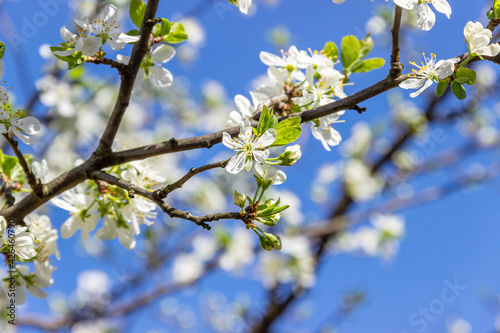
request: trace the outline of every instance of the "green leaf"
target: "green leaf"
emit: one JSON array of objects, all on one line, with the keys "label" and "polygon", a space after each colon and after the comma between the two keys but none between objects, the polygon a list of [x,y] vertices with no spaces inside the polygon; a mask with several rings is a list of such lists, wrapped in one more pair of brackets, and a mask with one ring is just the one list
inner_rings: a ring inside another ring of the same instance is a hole
[{"label": "green leaf", "polygon": [[160,35],[162,36],[166,35],[170,32],[171,28],[171,24],[168,19],[164,18],[162,18],[161,28],[161,32]]},{"label": "green leaf", "polygon": [[0,59],[2,59],[4,55],[5,51],[5,44],[2,42],[0,42]]},{"label": "green leaf", "polygon": [[352,72],[355,73],[361,73],[370,71],[381,67],[385,65],[385,60],[382,58],[370,58],[359,63],[352,68]]},{"label": "green leaf", "polygon": [[466,91],[464,87],[460,84],[454,81],[453,81],[451,85],[452,91],[456,97],[460,100],[462,100],[466,98]]},{"label": "green leaf", "polygon": [[273,146],[281,146],[286,145],[293,142],[299,138],[301,134],[302,129],[298,126],[293,126],[291,127],[287,127],[276,130],[277,132],[277,137],[275,141],[272,145]]},{"label": "green leaf", "polygon": [[462,84],[464,83],[468,85],[473,85],[476,79],[476,73],[474,70],[464,67],[460,67],[462,68],[459,68],[456,74],[456,78],[455,81]]},{"label": "green leaf", "polygon": [[[24,171],[19,163],[17,163],[12,170],[10,178],[15,181],[20,181],[18,182],[24,183],[24,175],[25,177]],[[33,160],[33,155],[29,154],[24,154],[26,155],[23,155],[28,165],[32,165],[31,164]]]},{"label": "green leaf", "polygon": [[188,37],[189,36],[185,33],[185,29],[184,26],[180,23],[175,22],[177,23],[172,23],[170,26],[170,32],[163,38],[166,42],[176,44],[174,43],[179,43],[185,41]]},{"label": "green leaf", "polygon": [[138,29],[134,29],[132,30],[131,30],[127,32],[126,31],[126,35],[133,36],[138,36],[140,32]]},{"label": "green leaf", "polygon": [[350,65],[356,61],[359,55],[361,49],[361,45],[357,38],[352,35],[348,35],[350,36],[346,36],[342,39],[341,50],[341,59],[344,69],[348,69]]},{"label": "green leaf", "polygon": [[140,0],[131,0],[129,9],[129,13],[132,21],[136,26],[140,28],[143,20],[144,18],[146,8],[146,4]]},{"label": "green leaf", "polygon": [[78,59],[77,61],[72,62],[68,62],[68,70],[71,70],[79,66],[83,63],[83,60],[82,59]]},{"label": "green leaf", "polygon": [[155,24],[152,29],[151,33],[152,33],[154,37],[156,37],[160,36],[161,30],[161,25],[159,24]]},{"label": "green leaf", "polygon": [[276,130],[289,127],[299,126],[301,123],[301,118],[296,116],[294,117],[290,117],[282,121],[276,126],[274,127],[275,129]]},{"label": "green leaf", "polygon": [[[54,54],[53,55],[57,58],[63,61],[67,62],[71,62],[76,60],[77,58],[81,57],[81,53],[76,51],[72,54],[67,56],[62,56]],[[51,46],[50,49],[52,52],[57,51],[64,51],[72,49],[73,48],[63,47]]]},{"label": "green leaf", "polygon": [[442,96],[446,90],[448,86],[450,80],[448,79],[444,79],[446,80],[440,80],[437,86],[436,91],[437,96]]},{"label": "green leaf", "polygon": [[276,115],[273,113],[269,122],[269,128],[274,128],[276,127],[278,123],[278,119]]},{"label": "green leaf", "polygon": [[338,49],[337,45],[333,42],[327,42],[324,47],[323,52],[326,56],[334,60],[338,58]]},{"label": "green leaf", "polygon": [[359,56],[362,60],[363,59],[370,53],[373,48],[374,44],[373,40],[370,36],[369,33],[365,38],[364,40],[360,40],[361,50],[360,48]]},{"label": "green leaf", "polygon": [[18,162],[17,158],[12,156],[5,156],[5,154],[2,163],[2,170],[9,178],[13,178],[10,176],[12,175],[12,171]]},{"label": "green leaf", "polygon": [[262,135],[266,132],[269,127],[269,123],[271,119],[271,116],[268,108],[264,105],[259,119],[259,123],[257,127],[257,133],[258,135]]}]

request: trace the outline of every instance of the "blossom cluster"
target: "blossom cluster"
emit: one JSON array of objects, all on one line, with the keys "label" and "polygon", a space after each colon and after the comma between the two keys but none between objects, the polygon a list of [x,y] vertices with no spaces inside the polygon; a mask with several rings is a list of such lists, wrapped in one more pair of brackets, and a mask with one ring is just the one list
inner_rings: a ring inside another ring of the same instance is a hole
[{"label": "blossom cluster", "polygon": [[[40,129],[40,122],[34,117],[30,116],[26,117],[22,117],[21,110],[13,110],[9,103],[9,95],[6,88],[4,86],[0,86],[0,133],[7,133],[9,132],[15,135],[26,144],[30,145],[34,143],[34,139],[29,136],[36,134]],[[0,81],[3,77],[5,64],[1,58],[0,61]]]},{"label": "blossom cluster", "polygon": [[[427,31],[431,29],[435,25],[436,17],[429,4],[432,4],[435,9],[439,12],[445,14],[449,19],[453,10],[447,1],[448,0],[394,0],[394,3],[400,7],[407,10],[417,10],[417,26],[421,29]],[[333,0],[333,3],[340,4],[345,2],[345,0]]]},{"label": "blossom cluster", "polygon": [[[152,225],[156,215],[155,210],[156,206],[153,202],[139,196],[135,196],[117,187],[104,183],[83,183],[51,200],[54,205],[70,212],[70,216],[63,224],[61,228],[61,236],[66,239],[73,236],[77,230],[81,230],[81,238],[84,242],[94,230],[101,219],[102,227],[96,231],[95,237],[100,240],[113,239],[117,238],[124,247],[130,250],[135,248],[136,244],[135,236],[139,234],[141,224]],[[154,171],[150,162],[149,161],[135,162],[112,169],[112,173],[131,183],[148,188],[154,184],[166,181],[159,173]]]},{"label": "blossom cluster", "polygon": [[[53,284],[52,273],[56,268],[51,264],[52,259],[48,257],[55,256],[58,260],[60,257],[57,247],[58,231],[52,227],[49,217],[44,215],[30,214],[24,218],[25,226],[16,225],[7,227],[6,220],[0,216],[0,250],[15,254],[15,260],[23,263],[15,264],[15,268],[10,267],[10,277],[14,277],[16,286],[15,295],[16,303],[21,304],[25,302],[25,290],[28,290],[30,294],[36,297],[42,298],[46,297],[46,293],[40,288],[47,288]],[[14,282],[10,279],[4,279],[3,284],[3,290],[9,290],[8,284]],[[34,272],[30,272],[30,267],[24,263],[28,263],[33,261],[34,267]],[[11,244],[14,251],[9,251]],[[15,237],[10,237],[12,233]]]},{"label": "blossom cluster", "polygon": [[[280,103],[274,112],[280,115],[286,115],[310,109],[330,103],[346,96],[343,90],[344,75],[334,68],[335,60],[321,52],[299,51],[295,46],[291,46],[288,52],[282,52],[281,57],[264,51],[260,53],[260,58],[263,63],[268,66],[268,82],[259,85],[254,91],[250,92],[252,103],[242,95],[236,95],[235,100],[238,110],[230,113],[226,126],[238,126],[246,119],[250,119],[258,107],[274,97],[288,94],[292,97],[289,103]],[[341,136],[332,126],[345,111],[341,111],[318,119],[310,123],[313,136],[320,141],[326,150],[330,150],[330,146],[337,146],[341,140]]]},{"label": "blossom cluster", "polygon": [[99,52],[105,43],[109,45],[113,50],[119,50],[125,47],[127,43],[131,43],[135,42],[140,38],[137,36],[130,36],[120,32],[120,26],[117,22],[117,8],[113,5],[106,5],[100,16],[92,21],[87,18],[85,21],[75,19],[75,24],[79,27],[77,33],[73,33],[64,26],[60,30],[61,37],[65,42],[61,44],[64,49],[53,51],[54,54],[62,57],[71,55],[75,52],[80,52],[85,56],[92,56]]}]

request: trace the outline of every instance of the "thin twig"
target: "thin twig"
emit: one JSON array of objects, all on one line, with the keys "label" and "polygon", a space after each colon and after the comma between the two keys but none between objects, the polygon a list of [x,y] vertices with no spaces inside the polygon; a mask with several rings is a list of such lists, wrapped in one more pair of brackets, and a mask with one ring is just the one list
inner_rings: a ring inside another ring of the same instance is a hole
[{"label": "thin twig", "polygon": [[9,133],[3,133],[3,135],[13,150],[27,178],[28,183],[32,189],[35,194],[39,197],[43,197],[44,195],[43,190],[43,186],[39,178],[37,178],[31,169],[24,157],[19,147],[18,142],[11,137]]},{"label": "thin twig", "polygon": [[229,159],[213,163],[200,167],[196,168],[192,168],[181,178],[175,182],[164,187],[156,191],[155,192],[156,197],[160,199],[167,198],[168,194],[177,189],[182,187],[189,179],[198,174],[205,171],[216,168],[225,168],[229,160]]},{"label": "thin twig", "polygon": [[108,58],[98,58],[94,56],[89,56],[85,57],[84,62],[91,63],[99,65],[100,64],[108,65],[113,68],[117,69],[120,75],[124,75],[128,67],[127,65],[113,60]]},{"label": "thin twig", "polygon": [[179,218],[191,221],[209,231],[212,228],[206,223],[225,219],[243,219],[243,216],[238,212],[228,212],[224,213],[210,214],[203,216],[196,216],[187,211],[182,211],[173,207],[157,197],[154,192],[133,184],[131,184],[124,180],[118,178],[103,171],[96,170],[89,172],[89,178],[91,179],[104,181],[110,184],[115,185],[123,189],[132,194],[136,194],[150,200],[155,203],[166,213],[172,218]]}]

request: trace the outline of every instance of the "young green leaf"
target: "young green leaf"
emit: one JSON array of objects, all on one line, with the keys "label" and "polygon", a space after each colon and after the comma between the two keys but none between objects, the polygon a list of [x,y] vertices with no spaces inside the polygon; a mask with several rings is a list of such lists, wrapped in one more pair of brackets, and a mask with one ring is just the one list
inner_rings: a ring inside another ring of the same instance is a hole
[{"label": "young green leaf", "polygon": [[12,171],[18,162],[17,158],[12,156],[8,156],[4,155],[4,156],[1,167],[2,167],[2,172],[8,176],[10,178],[12,178]]},{"label": "young green leaf", "polygon": [[361,45],[357,38],[352,35],[348,35],[350,36],[346,36],[342,39],[341,50],[341,60],[343,65],[345,69],[348,69],[350,65],[356,61],[360,53]]},{"label": "young green leaf", "polygon": [[352,72],[355,73],[361,73],[370,71],[381,67],[385,64],[385,60],[382,58],[370,58],[359,63],[352,68]]},{"label": "young green leaf", "polygon": [[269,123],[271,119],[271,117],[269,109],[264,105],[259,119],[259,123],[257,127],[257,134],[262,135],[266,132],[269,127]]},{"label": "young green leaf", "polygon": [[4,55],[5,51],[5,44],[2,42],[0,42],[0,59],[2,59]]},{"label": "young green leaf", "polygon": [[136,26],[140,28],[143,20],[144,18],[146,8],[146,4],[140,0],[131,0],[129,9],[129,13],[132,21]]},{"label": "young green leaf", "polygon": [[437,96],[442,96],[446,90],[448,86],[449,81],[451,80],[447,79],[444,79],[446,80],[440,80],[437,86],[436,92]]},{"label": "young green leaf", "polygon": [[185,29],[184,26],[180,23],[171,23],[169,32],[165,37],[164,35],[164,40],[169,43],[176,44],[174,43],[179,43],[185,41],[188,37],[189,36],[185,33]]},{"label": "young green leaf", "polygon": [[293,127],[288,127],[277,129],[277,136],[275,142],[270,146],[281,146],[286,145],[293,142],[299,138],[301,134],[302,129],[298,126],[291,126]]},{"label": "young green leaf", "polygon": [[338,49],[337,45],[333,42],[327,42],[324,47],[323,50],[324,55],[334,60],[336,60],[338,57]]},{"label": "young green leaf", "polygon": [[451,85],[452,91],[456,97],[460,100],[462,100],[466,98],[466,91],[464,87],[460,84],[455,81],[453,81]]},{"label": "young green leaf", "polygon": [[456,74],[456,79],[454,80],[460,83],[464,83],[468,85],[473,85],[476,79],[476,73],[474,70],[464,67],[460,67],[462,68],[459,68]]},{"label": "young green leaf", "polygon": [[301,118],[299,117],[291,117],[284,120],[277,124],[278,125],[274,127],[276,130],[288,127],[299,126],[301,122]]},{"label": "young green leaf", "polygon": [[374,44],[373,40],[370,36],[369,33],[365,38],[364,40],[359,40],[361,47],[359,54],[360,59],[364,59],[371,51],[373,48]]},{"label": "young green leaf", "polygon": [[163,36],[167,35],[170,31],[171,29],[171,25],[168,19],[164,18],[162,18],[161,29],[160,35]]}]

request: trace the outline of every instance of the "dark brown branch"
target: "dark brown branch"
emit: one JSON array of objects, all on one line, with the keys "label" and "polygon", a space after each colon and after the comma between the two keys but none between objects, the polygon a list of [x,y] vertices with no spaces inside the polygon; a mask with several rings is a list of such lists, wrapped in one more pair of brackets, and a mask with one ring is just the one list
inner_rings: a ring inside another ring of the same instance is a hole
[{"label": "dark brown branch", "polygon": [[113,68],[117,69],[120,75],[125,75],[126,71],[128,68],[127,64],[120,63],[111,59],[107,58],[98,58],[94,56],[87,56],[89,57],[85,57],[84,62],[92,63],[97,65],[101,64],[108,65]]},{"label": "dark brown branch", "polygon": [[488,29],[493,32],[500,23],[500,19],[493,18],[493,20],[492,18],[486,28],[487,29]]},{"label": "dark brown branch", "polygon": [[157,21],[154,19],[159,1],[160,0],[149,0],[147,4],[143,21],[141,25],[140,34],[140,39],[134,45],[129,63],[128,68],[122,75],[118,97],[116,101],[115,106],[102,136],[99,145],[94,154],[98,156],[102,156],[111,151],[111,146],[115,137],[124,114],[129,104],[132,90],[137,73],[144,57],[150,49],[150,34],[154,25]]},{"label": "dark brown branch", "polygon": [[128,182],[118,178],[103,171],[96,170],[89,172],[89,178],[95,180],[100,180],[124,189],[131,194],[136,194],[150,200],[155,203],[166,213],[172,218],[179,218],[191,221],[209,231],[212,228],[206,223],[209,222],[218,221],[224,219],[242,219],[240,212],[228,212],[224,213],[210,214],[203,216],[196,216],[187,211],[178,210],[157,197],[154,192],[148,190],[136,185],[128,183]]},{"label": "dark brown branch", "polygon": [[[239,126],[230,128],[213,133],[196,137],[185,139],[173,139],[160,143],[144,146],[123,151],[113,154],[112,159],[115,159],[114,164],[119,164],[127,162],[146,158],[163,154],[201,148],[209,148],[221,142],[223,132],[227,132],[232,136],[236,135],[240,130]],[[332,103],[309,110],[304,111],[280,118],[280,121],[293,116],[300,116],[302,119],[302,123],[345,110],[358,108],[358,104],[395,87],[408,78],[405,76],[401,76],[396,79],[385,79],[376,83],[371,86],[344,98],[336,101]]]},{"label": "dark brown branch", "polygon": [[43,186],[39,178],[36,177],[28,164],[19,148],[18,142],[11,137],[9,133],[3,133],[3,135],[13,150],[27,178],[28,183],[32,189],[35,194],[39,197],[43,197],[44,195],[43,190]]},{"label": "dark brown branch", "polygon": [[401,75],[404,66],[400,62],[399,34],[401,21],[402,12],[402,8],[396,5],[395,10],[394,22],[393,27],[391,31],[392,35],[392,44],[391,65],[391,69],[388,77],[395,79]]},{"label": "dark brown branch", "polygon": [[225,168],[229,160],[229,159],[213,163],[200,167],[196,168],[192,168],[181,178],[177,181],[162,188],[156,191],[155,192],[156,197],[160,199],[167,198],[168,194],[177,189],[181,188],[189,179],[198,174],[205,171],[216,168]]}]

